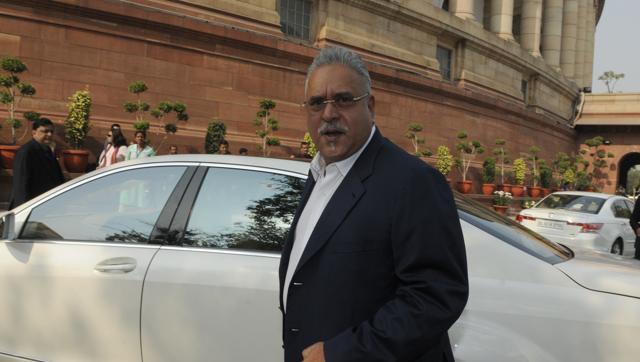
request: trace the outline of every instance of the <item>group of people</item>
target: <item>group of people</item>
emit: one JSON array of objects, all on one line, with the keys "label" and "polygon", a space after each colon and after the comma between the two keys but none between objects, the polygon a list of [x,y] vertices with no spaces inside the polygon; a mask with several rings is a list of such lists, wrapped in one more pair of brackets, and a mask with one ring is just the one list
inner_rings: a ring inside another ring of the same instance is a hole
[{"label": "group of people", "polygon": [[[156,154],[154,149],[148,144],[146,137],[146,132],[137,129],[134,134],[134,143],[129,145],[125,137],[119,124],[112,124],[107,134],[103,149],[98,159],[98,163],[96,168],[102,168],[121,161],[149,157],[153,156]],[[177,153],[177,146],[171,146],[170,153],[173,152]]]}]

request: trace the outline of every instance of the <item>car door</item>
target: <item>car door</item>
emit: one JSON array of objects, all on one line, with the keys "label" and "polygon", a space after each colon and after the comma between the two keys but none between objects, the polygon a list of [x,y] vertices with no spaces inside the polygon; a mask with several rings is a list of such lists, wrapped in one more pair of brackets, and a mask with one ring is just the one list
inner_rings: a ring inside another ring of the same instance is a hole
[{"label": "car door", "polygon": [[[139,361],[141,357],[139,327],[140,305],[144,275],[151,260],[160,246],[148,244],[148,240],[157,232],[157,223],[170,198],[178,200],[186,186],[187,166],[168,166],[164,167],[137,167],[114,170],[76,183],[16,214],[17,240],[0,242],[0,303],[4,310],[0,314],[0,360],[3,354],[38,360],[67,361]],[[184,186],[181,192],[175,187],[180,183]]]},{"label": "car door", "polygon": [[623,251],[625,255],[633,254],[635,239],[635,234],[633,230],[630,225],[629,220],[631,216],[632,212],[627,203],[625,199],[619,198],[614,201],[613,206],[613,211],[616,218],[616,222],[619,226],[621,235],[624,241]]},{"label": "car door", "polygon": [[258,168],[242,168],[218,165],[199,169],[175,217],[170,233],[175,236],[170,245],[161,248],[151,264],[144,285],[142,308],[142,347],[144,360],[157,361],[282,361],[281,334],[281,316],[278,306],[278,269],[280,252],[301,195],[304,184],[304,175]]}]

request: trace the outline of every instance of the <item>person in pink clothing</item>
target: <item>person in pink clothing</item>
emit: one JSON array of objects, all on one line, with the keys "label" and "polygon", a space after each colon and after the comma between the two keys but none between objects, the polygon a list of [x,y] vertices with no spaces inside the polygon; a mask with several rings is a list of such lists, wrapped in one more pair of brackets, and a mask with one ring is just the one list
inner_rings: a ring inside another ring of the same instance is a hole
[{"label": "person in pink clothing", "polygon": [[119,128],[111,128],[107,136],[107,146],[102,152],[98,160],[97,168],[102,168],[118,162],[125,161],[127,154],[127,141]]}]

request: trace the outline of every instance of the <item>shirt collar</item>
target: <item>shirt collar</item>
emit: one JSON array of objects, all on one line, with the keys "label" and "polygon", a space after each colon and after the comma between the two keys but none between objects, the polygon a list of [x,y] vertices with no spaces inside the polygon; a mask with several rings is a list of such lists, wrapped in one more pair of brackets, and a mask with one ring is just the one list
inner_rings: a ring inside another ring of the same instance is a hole
[{"label": "shirt collar", "polygon": [[[335,165],[339,173],[344,177],[349,171],[353,166],[361,154],[370,142],[372,138],[375,133],[376,128],[374,123],[371,129],[370,135],[364,145],[356,152],[347,158],[343,160],[329,164],[331,165]],[[315,156],[311,162],[310,167],[311,172],[314,180],[318,180],[319,175],[323,174],[327,166],[322,156],[318,152]]]}]

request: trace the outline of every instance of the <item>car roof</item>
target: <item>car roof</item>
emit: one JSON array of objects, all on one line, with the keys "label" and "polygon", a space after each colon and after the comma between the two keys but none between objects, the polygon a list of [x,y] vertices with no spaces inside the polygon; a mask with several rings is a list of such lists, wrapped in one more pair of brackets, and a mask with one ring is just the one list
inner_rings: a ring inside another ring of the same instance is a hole
[{"label": "car roof", "polygon": [[262,167],[297,173],[307,175],[309,168],[309,162],[306,162],[298,160],[248,156],[230,155],[202,154],[181,154],[177,155],[164,155],[120,162],[104,169],[109,170],[136,165],[164,163],[178,163],[182,162],[199,163],[211,163],[257,167]]},{"label": "car roof", "polygon": [[555,194],[574,195],[583,196],[587,196],[605,199],[609,199],[614,197],[618,197],[617,195],[613,195],[602,193],[595,192],[579,191],[559,191],[557,192],[552,193]]}]

